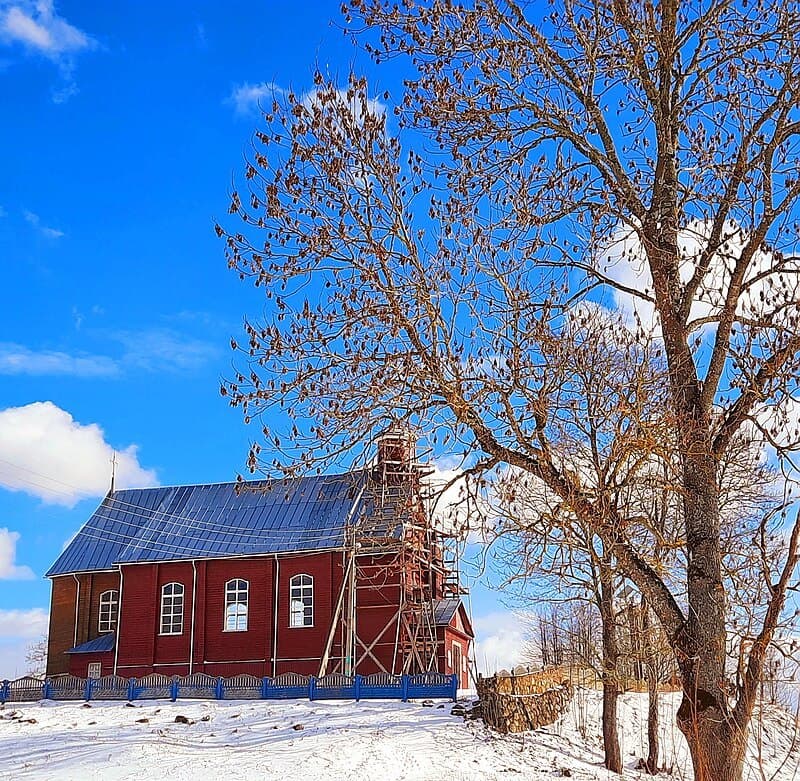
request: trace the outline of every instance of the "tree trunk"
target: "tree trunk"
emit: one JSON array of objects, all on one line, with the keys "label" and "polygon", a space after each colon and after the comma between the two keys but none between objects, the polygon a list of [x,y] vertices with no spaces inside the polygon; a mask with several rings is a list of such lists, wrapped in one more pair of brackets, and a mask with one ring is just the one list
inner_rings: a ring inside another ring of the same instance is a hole
[{"label": "tree trunk", "polygon": [[655,663],[651,663],[647,672],[648,682],[648,716],[647,723],[648,745],[648,754],[645,764],[645,768],[648,773],[655,775],[658,771],[660,746],[659,745],[659,707],[658,676]]},{"label": "tree trunk", "polygon": [[650,621],[649,608],[646,600],[643,596],[641,604],[643,644],[645,651],[644,667],[648,686],[648,714],[647,723],[648,745],[648,754],[645,763],[645,769],[649,774],[654,775],[658,772],[659,758],[659,704],[658,685],[659,681],[658,670],[658,651],[653,633],[653,627]]},{"label": "tree trunk", "polygon": [[[721,721],[721,714],[713,707],[704,709],[687,723],[681,713],[689,701],[685,697],[678,714],[678,724],[685,736],[690,750],[696,781],[738,781],[742,778],[747,740],[747,728],[739,729],[732,723]],[[692,729],[688,729],[688,724],[692,724]]]},{"label": "tree trunk", "polygon": [[726,605],[722,577],[719,537],[719,498],[716,473],[717,465],[705,436],[688,437],[684,455],[683,478],[686,491],[684,502],[688,559],[687,572],[688,616],[675,648],[682,676],[683,700],[677,715],[677,724],[687,740],[691,753],[696,781],[741,781],[748,721],[736,726],[729,706],[726,687],[725,650],[726,633],[725,620]]},{"label": "tree trunk", "polygon": [[614,606],[614,592],[613,573],[607,565],[601,562],[599,567],[600,579],[599,599],[602,628],[602,658],[603,694],[602,725],[605,759],[604,766],[613,772],[622,773],[622,761],[617,728],[617,701],[619,693],[618,661],[619,657]]}]

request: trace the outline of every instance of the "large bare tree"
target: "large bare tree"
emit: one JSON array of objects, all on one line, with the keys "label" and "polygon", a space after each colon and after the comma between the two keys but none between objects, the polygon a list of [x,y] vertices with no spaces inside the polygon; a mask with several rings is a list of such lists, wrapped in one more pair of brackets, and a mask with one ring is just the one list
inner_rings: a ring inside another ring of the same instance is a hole
[{"label": "large bare tree", "polygon": [[[734,692],[726,676],[726,615],[718,466],[744,424],[760,426],[783,458],[791,454],[800,353],[797,243],[800,23],[797,2],[720,0],[559,0],[550,4],[438,1],[425,4],[353,0],[350,21],[379,59],[404,56],[413,71],[398,109],[401,130],[358,78],[341,90],[319,76],[311,93],[275,100],[254,140],[244,192],[234,191],[230,210],[244,219],[244,228],[225,232],[230,265],[267,290],[266,318],[247,324],[248,367],[223,389],[250,419],[277,407],[296,420],[286,438],[264,431],[278,468],[323,468],[399,420],[419,425],[435,447],[463,450],[468,469],[481,474],[503,463],[542,480],[599,539],[654,610],[679,661],[684,695],[677,722],[688,741],[697,778],[724,781],[741,777],[747,733],[763,664],[796,571],[800,525],[787,523],[782,558],[764,562],[764,599]],[[660,338],[668,371],[668,412],[680,458],[685,602],[669,587],[611,501],[553,454],[550,435],[564,405],[573,403],[543,356],[542,345],[559,338],[565,315],[581,302],[622,309],[634,330]],[[255,445],[249,463],[258,469],[261,447]]]}]

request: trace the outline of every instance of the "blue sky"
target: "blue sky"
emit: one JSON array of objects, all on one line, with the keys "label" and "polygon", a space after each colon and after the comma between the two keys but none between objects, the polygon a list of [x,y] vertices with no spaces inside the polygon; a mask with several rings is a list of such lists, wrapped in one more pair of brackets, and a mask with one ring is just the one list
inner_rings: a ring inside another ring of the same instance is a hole
[{"label": "blue sky", "polygon": [[[231,375],[230,337],[239,334],[242,315],[259,313],[262,295],[228,271],[213,220],[225,217],[232,176],[238,175],[245,147],[258,118],[253,99],[265,82],[305,91],[314,65],[343,81],[350,67],[367,74],[374,89],[399,95],[400,73],[387,66],[377,69],[338,30],[339,1],[130,3],[0,0],[0,143],[5,151],[0,176],[0,260],[3,300],[0,312],[0,677],[21,673],[24,648],[45,627],[50,585],[41,576],[94,507],[110,481],[110,452],[117,449],[119,480],[126,484],[211,482],[231,479],[243,469],[250,436],[256,436],[218,394],[220,378]],[[476,589],[474,611],[487,640],[486,654],[499,656],[519,643],[519,630],[488,590]]]}]

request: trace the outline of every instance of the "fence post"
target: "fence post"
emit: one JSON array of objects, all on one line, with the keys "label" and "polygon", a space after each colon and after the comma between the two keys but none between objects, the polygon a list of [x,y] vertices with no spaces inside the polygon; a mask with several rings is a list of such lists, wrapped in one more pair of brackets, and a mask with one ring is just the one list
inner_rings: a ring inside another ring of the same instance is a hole
[{"label": "fence post", "polygon": [[262,680],[261,691],[261,699],[268,699],[268,690],[269,678],[265,676]]},{"label": "fence post", "polygon": [[407,702],[409,698],[409,674],[404,674],[401,678],[401,698],[403,702]]},{"label": "fence post", "polygon": [[354,691],[355,701],[357,702],[360,700],[361,690],[362,677],[359,673],[354,676]]},{"label": "fence post", "polygon": [[132,701],[136,699],[135,683],[136,679],[131,677],[128,682],[127,691],[127,697],[128,701]]},{"label": "fence post", "polygon": [[87,678],[85,683],[84,694],[84,699],[87,701],[91,700],[92,696],[92,689],[93,679]]},{"label": "fence post", "polygon": [[179,687],[177,677],[173,677],[170,687],[170,698],[172,702],[176,701],[178,697]]},{"label": "fence post", "polygon": [[313,701],[315,697],[316,687],[316,679],[313,675],[309,679],[309,692],[308,696],[310,701]]},{"label": "fence post", "polygon": [[42,695],[42,699],[51,699],[51,685],[49,679],[45,679],[43,683]]},{"label": "fence post", "polygon": [[458,682],[458,675],[454,673],[451,675],[452,695],[453,702],[457,702]]},{"label": "fence post", "polygon": [[222,677],[218,677],[215,687],[215,697],[218,701],[224,699],[224,685]]},{"label": "fence post", "polygon": [[8,700],[10,692],[10,683],[8,679],[4,679],[0,688],[0,700],[3,704]]}]

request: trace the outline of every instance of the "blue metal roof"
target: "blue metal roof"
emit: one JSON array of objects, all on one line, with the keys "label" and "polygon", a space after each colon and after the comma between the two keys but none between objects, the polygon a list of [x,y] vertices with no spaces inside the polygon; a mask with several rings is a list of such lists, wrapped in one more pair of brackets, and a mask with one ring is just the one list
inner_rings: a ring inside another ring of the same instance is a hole
[{"label": "blue metal roof", "polygon": [[94,639],[66,651],[68,654],[91,653],[97,653],[113,651],[115,646],[115,634],[111,633],[102,635]]},{"label": "blue metal roof", "polygon": [[449,625],[458,609],[461,604],[461,600],[457,598],[446,598],[437,600],[433,603],[434,621],[435,625]]},{"label": "blue metal roof", "polygon": [[370,517],[371,533],[387,537],[399,537],[402,522],[396,513],[376,513],[376,495],[365,472],[359,471],[333,476],[314,476],[282,480],[121,490],[107,496],[48,571],[47,576],[111,569],[117,564],[139,562],[268,554],[344,547],[347,521]]}]

